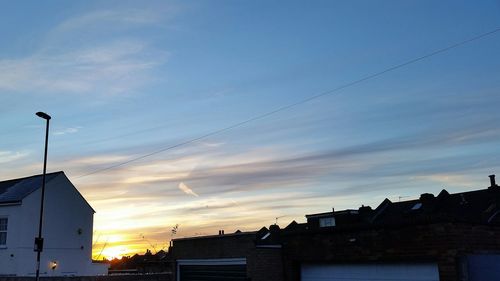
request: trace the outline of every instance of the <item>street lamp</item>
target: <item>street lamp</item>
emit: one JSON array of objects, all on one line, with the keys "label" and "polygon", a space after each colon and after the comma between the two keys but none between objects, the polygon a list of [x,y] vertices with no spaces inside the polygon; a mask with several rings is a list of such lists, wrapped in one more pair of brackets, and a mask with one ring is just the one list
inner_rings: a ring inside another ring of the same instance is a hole
[{"label": "street lamp", "polygon": [[37,252],[36,275],[36,281],[39,281],[40,259],[43,248],[42,227],[43,217],[44,201],[45,185],[46,171],[47,159],[48,141],[49,131],[49,122],[52,117],[43,112],[37,112],[36,114],[37,116],[46,120],[45,148],[44,157],[43,173],[42,180],[41,199],[39,224],[38,237],[35,238],[35,246],[34,250]]}]

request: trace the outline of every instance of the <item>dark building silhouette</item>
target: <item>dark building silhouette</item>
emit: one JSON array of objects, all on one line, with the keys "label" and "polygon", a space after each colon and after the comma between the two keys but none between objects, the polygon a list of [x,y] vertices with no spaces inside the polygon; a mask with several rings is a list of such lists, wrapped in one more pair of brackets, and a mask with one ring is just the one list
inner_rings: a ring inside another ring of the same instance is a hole
[{"label": "dark building silhouette", "polygon": [[158,251],[154,255],[148,248],[145,253],[141,255],[140,254],[136,254],[132,256],[125,256],[120,259],[114,259],[110,261],[109,274],[157,274],[161,273],[165,274],[169,274],[172,272],[172,268],[171,259],[168,258],[168,253],[162,250]]},{"label": "dark building silhouette", "polygon": [[[367,280],[385,280],[381,277],[397,280],[439,280],[443,281],[460,280],[476,281],[483,280],[500,280],[500,187],[496,184],[494,176],[490,176],[490,186],[485,189],[451,194],[443,189],[437,196],[427,193],[422,194],[419,199],[397,202],[386,199],[377,207],[362,206],[358,209],[335,211],[306,215],[307,223],[292,222],[282,230],[276,225],[253,232],[175,239],[171,250],[172,258],[176,265],[176,272],[180,281],[195,280],[216,280],[224,276],[229,280]],[[237,275],[229,275],[238,271]]]}]

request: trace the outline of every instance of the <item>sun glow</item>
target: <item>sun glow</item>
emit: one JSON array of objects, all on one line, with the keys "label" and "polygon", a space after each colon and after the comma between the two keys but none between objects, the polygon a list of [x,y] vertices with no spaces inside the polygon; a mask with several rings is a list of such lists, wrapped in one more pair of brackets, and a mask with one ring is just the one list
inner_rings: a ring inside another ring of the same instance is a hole
[{"label": "sun glow", "polygon": [[116,259],[114,258],[120,259],[124,256],[127,256],[130,251],[126,246],[112,246],[114,247],[105,248],[102,252],[101,257],[106,259],[109,260]]}]

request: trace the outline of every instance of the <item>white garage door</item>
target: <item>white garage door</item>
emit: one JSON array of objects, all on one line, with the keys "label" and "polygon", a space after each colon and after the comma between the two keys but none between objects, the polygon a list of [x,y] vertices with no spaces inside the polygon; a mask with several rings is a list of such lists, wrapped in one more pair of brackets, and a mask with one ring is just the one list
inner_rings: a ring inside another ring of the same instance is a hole
[{"label": "white garage door", "polygon": [[439,275],[437,265],[433,264],[368,264],[364,265],[302,265],[301,270],[301,280],[305,281],[364,281],[439,281]]}]

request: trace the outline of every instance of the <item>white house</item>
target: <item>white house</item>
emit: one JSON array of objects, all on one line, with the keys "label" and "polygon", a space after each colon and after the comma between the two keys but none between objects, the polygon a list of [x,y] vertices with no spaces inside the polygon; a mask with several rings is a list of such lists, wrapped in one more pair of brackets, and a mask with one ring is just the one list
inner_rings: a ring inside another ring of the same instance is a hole
[{"label": "white house", "polygon": [[[44,247],[41,257],[40,276],[89,276],[107,274],[107,265],[92,263],[91,256],[92,250],[93,216],[95,212],[62,171],[46,174],[46,182],[42,237],[44,238]],[[30,177],[8,180],[0,182],[0,276],[34,276],[36,267],[36,253],[34,249],[34,239],[38,234],[41,194],[42,174]]]}]

